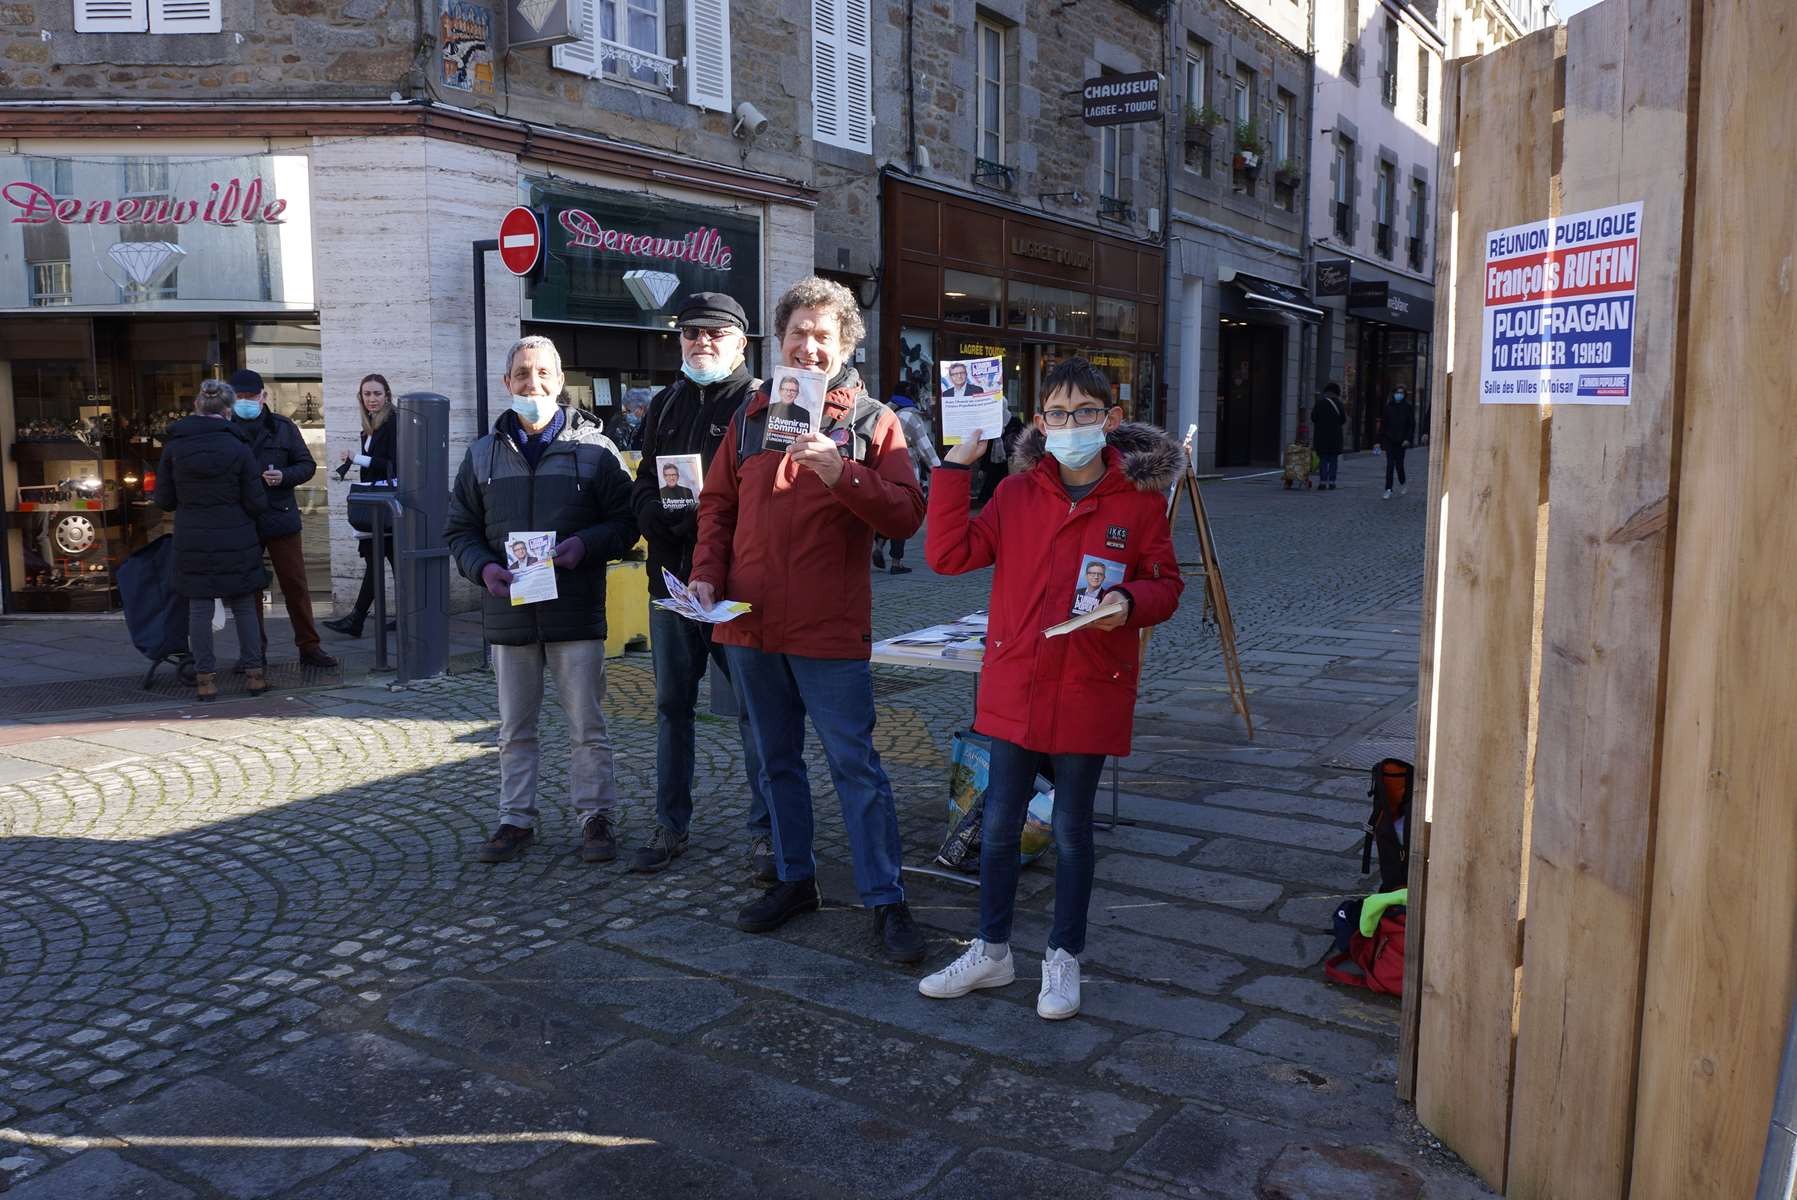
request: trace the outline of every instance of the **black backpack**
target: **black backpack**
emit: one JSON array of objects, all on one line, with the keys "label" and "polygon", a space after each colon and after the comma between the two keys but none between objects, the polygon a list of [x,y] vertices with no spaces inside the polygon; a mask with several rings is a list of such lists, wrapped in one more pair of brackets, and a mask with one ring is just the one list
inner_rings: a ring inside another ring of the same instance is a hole
[{"label": "black backpack", "polygon": [[1407,887],[1409,847],[1409,819],[1416,771],[1411,763],[1388,757],[1371,768],[1371,779],[1368,796],[1372,801],[1372,811],[1365,825],[1366,837],[1363,846],[1362,875],[1370,873],[1374,848],[1377,847],[1381,880],[1380,892]]}]

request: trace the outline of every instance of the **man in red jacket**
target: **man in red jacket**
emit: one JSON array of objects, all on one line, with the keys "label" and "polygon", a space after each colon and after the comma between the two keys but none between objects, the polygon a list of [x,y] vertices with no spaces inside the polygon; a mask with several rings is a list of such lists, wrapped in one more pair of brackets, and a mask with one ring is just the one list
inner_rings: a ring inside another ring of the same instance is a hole
[{"label": "man in red jacket", "polygon": [[785,453],[762,449],[770,397],[765,385],[737,412],[707,473],[689,587],[705,605],[721,597],[750,603],[753,610],[715,631],[740,689],[766,773],[778,883],[739,913],[737,927],[749,932],[770,932],[793,916],[821,908],[813,854],[813,811],[803,754],[805,717],[809,716],[827,755],[850,841],[856,882],[863,904],[874,910],[876,935],[892,961],[917,962],[924,943],[905,902],[900,876],[902,850],[892,789],[871,741],[875,717],[871,673],[871,583],[866,567],[875,537],[907,539],[921,526],[924,503],[897,420],[883,404],[866,394],[850,361],[865,331],[854,295],[838,284],[814,277],[797,282],[775,306],[774,325],[784,365],[822,371],[828,382],[820,433],[804,435]]}]

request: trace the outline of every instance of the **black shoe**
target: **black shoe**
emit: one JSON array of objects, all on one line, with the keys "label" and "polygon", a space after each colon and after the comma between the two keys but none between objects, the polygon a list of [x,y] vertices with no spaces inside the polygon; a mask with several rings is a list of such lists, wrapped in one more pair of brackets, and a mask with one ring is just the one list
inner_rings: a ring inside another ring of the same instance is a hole
[{"label": "black shoe", "polygon": [[875,910],[874,923],[876,935],[880,938],[886,958],[895,963],[912,964],[922,960],[925,953],[924,939],[904,901],[877,906]]},{"label": "black shoe", "polygon": [[752,877],[756,882],[769,884],[778,883],[778,873],[774,859],[771,838],[761,834],[753,839],[750,853]]},{"label": "black shoe", "polygon": [[804,880],[778,883],[767,889],[762,897],[743,908],[736,918],[737,927],[744,932],[763,933],[777,929],[793,916],[820,910],[822,902],[815,877]]},{"label": "black shoe", "polygon": [[890,568],[891,575],[898,575],[907,573],[911,573],[912,569],[895,561]]},{"label": "black shoe", "polygon": [[872,553],[872,564],[877,569],[886,569],[887,565],[886,559],[884,553],[876,547]]},{"label": "black shoe", "polygon": [[300,652],[299,661],[305,666],[320,669],[336,669],[339,665],[338,659],[315,647]]},{"label": "black shoe", "polygon": [[340,618],[330,619],[321,623],[325,628],[351,638],[360,638],[363,634],[363,621],[356,620],[352,615]]},{"label": "black shoe", "polygon": [[605,813],[596,813],[585,822],[582,831],[582,839],[579,850],[582,861],[589,863],[601,863],[613,861],[617,855],[617,843],[610,816]]},{"label": "black shoe", "polygon": [[677,834],[664,826],[658,825],[649,842],[634,853],[630,866],[631,871],[641,873],[656,873],[671,865],[672,860],[682,854],[688,848],[689,834]]},{"label": "black shoe", "polygon": [[502,823],[492,836],[482,847],[478,856],[479,861],[485,863],[496,863],[509,861],[517,857],[534,839],[534,829]]}]

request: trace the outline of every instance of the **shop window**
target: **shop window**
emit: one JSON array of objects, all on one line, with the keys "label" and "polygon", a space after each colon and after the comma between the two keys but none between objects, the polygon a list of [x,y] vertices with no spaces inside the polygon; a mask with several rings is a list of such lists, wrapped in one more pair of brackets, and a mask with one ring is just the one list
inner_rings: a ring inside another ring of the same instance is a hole
[{"label": "shop window", "polygon": [[[262,374],[272,410],[294,422],[319,469],[311,480],[295,489],[295,500],[302,516],[302,544],[309,590],[315,595],[329,595],[331,588],[330,561],[331,512],[327,490],[328,466],[334,466],[326,450],[320,327],[312,322],[253,322],[240,325],[241,364]],[[133,350],[138,359],[161,357],[146,345]],[[404,372],[390,367],[383,373],[393,380]],[[403,393],[403,385],[395,384],[395,390]]]},{"label": "shop window", "polygon": [[943,277],[942,319],[946,321],[989,326],[1000,325],[1001,283],[997,278],[978,274],[953,270],[944,270]]},{"label": "shop window", "polygon": [[1395,189],[1395,167],[1390,162],[1381,162],[1377,170],[1375,196],[1375,250],[1382,257],[1389,259],[1393,257]]},{"label": "shop window", "polygon": [[1119,199],[1122,178],[1121,145],[1122,139],[1119,127],[1114,124],[1101,127],[1100,161],[1101,181],[1101,197],[1111,199]]},{"label": "shop window", "polygon": [[1355,143],[1344,135],[1338,135],[1336,142],[1333,187],[1333,227],[1335,236],[1343,245],[1352,246],[1354,239],[1354,203],[1356,190],[1355,169]]},{"label": "shop window", "polygon": [[1136,304],[1132,301],[1120,300],[1101,296],[1096,299],[1094,330],[1094,336],[1100,339],[1116,341],[1136,341],[1138,334],[1138,317]]},{"label": "shop window", "polygon": [[1397,102],[1397,83],[1399,40],[1398,22],[1389,16],[1385,20],[1382,42],[1382,59],[1380,71],[1381,97],[1385,107],[1395,109]]},{"label": "shop window", "polygon": [[1358,83],[1360,78],[1360,57],[1359,50],[1360,24],[1358,0],[1343,0],[1343,23],[1344,41],[1341,68],[1342,78]]},{"label": "shop window", "polygon": [[1423,179],[1413,178],[1411,185],[1411,228],[1407,248],[1407,257],[1410,269],[1420,273],[1426,269],[1426,232],[1428,220],[1428,204],[1427,183]]},{"label": "shop window", "polygon": [[1427,128],[1430,116],[1430,97],[1432,68],[1429,48],[1425,45],[1419,45],[1417,58],[1418,66],[1417,121],[1422,127]]},{"label": "shop window", "polygon": [[1007,322],[1011,327],[1036,332],[1090,338],[1092,327],[1092,301],[1090,295],[1066,289],[1013,280],[1009,286]]},{"label": "shop window", "polygon": [[72,303],[72,267],[69,261],[63,261],[30,263],[31,279],[30,306],[45,306],[66,305]]},{"label": "shop window", "polygon": [[899,379],[909,384],[914,398],[932,398],[936,395],[937,382],[933,331],[928,329],[902,328],[900,332],[898,374]]},{"label": "shop window", "polygon": [[1198,170],[1205,178],[1211,175],[1213,133],[1223,118],[1213,109],[1210,82],[1211,47],[1203,41],[1192,39],[1188,44],[1184,62],[1185,116],[1184,160],[1187,168]]}]

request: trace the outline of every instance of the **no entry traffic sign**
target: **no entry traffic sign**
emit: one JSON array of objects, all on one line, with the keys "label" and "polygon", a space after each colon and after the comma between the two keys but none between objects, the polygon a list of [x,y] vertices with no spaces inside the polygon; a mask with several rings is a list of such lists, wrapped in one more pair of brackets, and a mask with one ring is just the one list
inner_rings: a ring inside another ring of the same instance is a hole
[{"label": "no entry traffic sign", "polygon": [[527,207],[518,206],[509,210],[500,223],[499,252],[503,265],[516,276],[527,276],[534,270],[542,254],[543,232],[536,213]]}]

